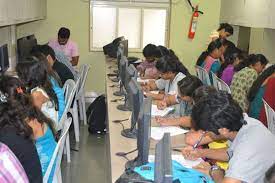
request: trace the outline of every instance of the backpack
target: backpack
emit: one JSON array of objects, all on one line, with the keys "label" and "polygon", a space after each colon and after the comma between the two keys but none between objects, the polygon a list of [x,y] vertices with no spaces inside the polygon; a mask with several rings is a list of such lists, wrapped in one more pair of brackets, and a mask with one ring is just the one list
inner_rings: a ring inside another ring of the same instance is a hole
[{"label": "backpack", "polygon": [[[201,173],[194,169],[187,168],[175,161],[172,161],[173,175],[173,183],[214,183],[214,181],[208,176]],[[154,182],[154,163],[152,162],[132,169],[129,169],[125,170],[125,171],[116,182],[117,183],[147,183]]]},{"label": "backpack", "polygon": [[104,95],[101,95],[95,99],[93,103],[89,106],[86,112],[88,125],[88,131],[92,134],[105,134],[106,132],[106,111],[107,109]]}]

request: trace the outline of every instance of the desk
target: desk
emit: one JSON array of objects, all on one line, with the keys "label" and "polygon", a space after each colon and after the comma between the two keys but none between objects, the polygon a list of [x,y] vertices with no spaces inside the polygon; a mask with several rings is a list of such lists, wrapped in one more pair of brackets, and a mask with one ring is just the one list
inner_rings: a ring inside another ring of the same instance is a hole
[{"label": "desk", "polygon": [[[131,112],[125,112],[117,110],[116,106],[123,103],[123,101],[115,102],[111,102],[111,100],[122,98],[113,95],[113,92],[117,91],[120,88],[114,87],[109,87],[113,85],[118,85],[118,83],[114,83],[108,78],[107,73],[113,73],[113,70],[117,70],[117,66],[115,65],[116,59],[106,58],[106,89],[107,105],[108,113],[109,147],[109,151],[107,156],[110,167],[109,172],[111,176],[111,180],[108,182],[115,182],[120,176],[124,171],[124,166],[127,160],[122,157],[115,156],[117,152],[128,152],[137,148],[137,143],[135,139],[130,139],[126,138],[121,135],[122,126],[119,124],[111,122],[114,120],[121,120],[125,119],[130,118]],[[184,135],[179,135],[171,138],[172,146],[175,147],[184,147]],[[150,148],[154,153],[153,149],[155,148],[156,141],[152,140],[150,142]],[[137,156],[137,152],[132,153],[127,156],[129,159],[133,159]],[[130,119],[129,121],[122,122],[126,128],[130,128]],[[154,125],[154,122],[151,123]]]}]

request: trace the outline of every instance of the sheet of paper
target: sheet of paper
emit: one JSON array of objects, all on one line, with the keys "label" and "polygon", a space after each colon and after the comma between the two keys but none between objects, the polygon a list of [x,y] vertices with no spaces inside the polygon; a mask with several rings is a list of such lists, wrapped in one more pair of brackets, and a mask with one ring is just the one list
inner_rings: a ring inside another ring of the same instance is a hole
[{"label": "sheet of paper", "polygon": [[155,140],[159,140],[163,137],[164,133],[170,133],[170,136],[174,136],[186,133],[190,130],[185,130],[179,127],[171,126],[167,126],[169,127],[151,127],[151,138],[153,138]]},{"label": "sheet of paper", "polygon": [[[201,163],[203,160],[200,158],[194,161],[190,160],[186,160],[182,155],[172,155],[172,160],[174,160],[181,164],[181,165],[185,167],[190,168],[194,167]],[[154,162],[155,158],[155,155],[149,155],[148,160],[150,162]]]},{"label": "sheet of paper", "polygon": [[139,83],[147,83],[151,80],[147,79],[143,79],[139,77],[137,79],[138,84]]},{"label": "sheet of paper", "polygon": [[154,118],[154,116],[158,116],[163,117],[167,115],[175,109],[172,107],[168,107],[162,110],[159,110],[157,107],[157,105],[152,105],[151,112],[151,114]]}]

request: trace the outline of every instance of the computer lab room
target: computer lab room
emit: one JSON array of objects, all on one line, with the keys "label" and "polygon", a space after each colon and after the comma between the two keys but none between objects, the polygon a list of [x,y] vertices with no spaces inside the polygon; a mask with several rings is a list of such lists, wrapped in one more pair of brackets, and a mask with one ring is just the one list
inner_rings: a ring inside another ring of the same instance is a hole
[{"label": "computer lab room", "polygon": [[0,0],[0,183],[249,183],[275,183],[275,4],[275,0]]}]

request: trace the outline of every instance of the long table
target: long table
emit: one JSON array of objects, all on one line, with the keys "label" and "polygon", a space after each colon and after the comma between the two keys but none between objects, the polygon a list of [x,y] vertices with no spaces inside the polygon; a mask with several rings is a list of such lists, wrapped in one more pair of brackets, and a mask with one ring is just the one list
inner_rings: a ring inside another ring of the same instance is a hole
[{"label": "long table", "polygon": [[[115,63],[117,59],[113,59],[106,57],[106,78],[105,76],[106,82],[106,95],[107,99],[108,119],[108,129],[109,133],[108,135],[109,139],[108,148],[109,148],[107,156],[108,160],[110,169],[108,170],[110,175],[109,182],[115,182],[120,176],[124,172],[125,164],[128,161],[124,158],[116,155],[117,152],[128,152],[132,150],[136,149],[137,145],[136,139],[132,139],[126,138],[121,135],[122,125],[117,123],[112,122],[115,120],[122,120],[129,119],[129,120],[122,122],[125,128],[130,128],[130,118],[131,112],[127,112],[121,111],[116,108],[118,104],[123,104],[124,101],[112,102],[112,100],[123,98],[121,97],[115,96],[112,94],[120,89],[113,85],[118,85],[118,83],[114,83],[107,75],[109,73],[113,73],[113,69],[114,70],[118,69]],[[184,147],[184,135],[179,135],[171,138],[172,146],[175,147]],[[137,151],[128,155],[127,154],[127,158],[134,159],[137,155]],[[150,149],[153,149],[155,147],[156,141],[150,139]],[[154,126],[154,122],[151,124]]]}]

